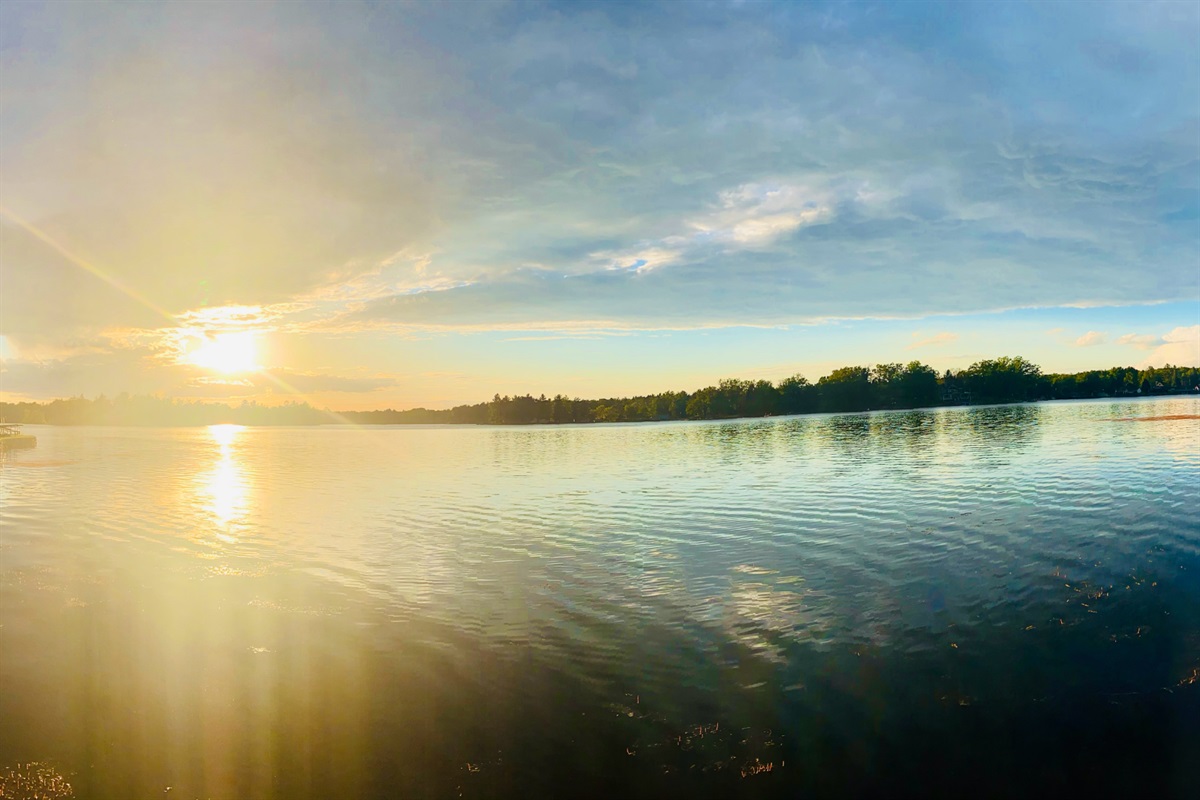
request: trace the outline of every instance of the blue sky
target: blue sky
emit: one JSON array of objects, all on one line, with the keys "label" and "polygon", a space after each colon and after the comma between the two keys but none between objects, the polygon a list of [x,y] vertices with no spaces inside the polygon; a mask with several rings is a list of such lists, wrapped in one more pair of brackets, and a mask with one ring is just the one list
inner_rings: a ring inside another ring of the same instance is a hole
[{"label": "blue sky", "polygon": [[[178,396],[283,397],[285,384],[333,408],[450,404],[521,391],[594,395],[696,388],[724,377],[818,376],[839,365],[918,359],[944,370],[996,355],[1022,354],[1053,370],[1200,361],[1200,7],[1193,3],[845,3],[97,4],[5,3],[0,12],[3,291],[0,295],[2,393],[15,398],[153,390]],[[205,337],[246,330],[253,332],[263,375],[209,375],[187,352]]]}]

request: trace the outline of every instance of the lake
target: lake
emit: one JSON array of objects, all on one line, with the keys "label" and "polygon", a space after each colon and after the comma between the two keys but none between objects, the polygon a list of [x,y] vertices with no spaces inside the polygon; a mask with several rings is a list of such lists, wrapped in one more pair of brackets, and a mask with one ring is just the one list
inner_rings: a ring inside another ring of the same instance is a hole
[{"label": "lake", "polygon": [[49,774],[81,798],[662,797],[1083,794],[1190,797],[1200,776],[1200,418],[1200,398],[1184,396],[692,423],[520,427],[28,428],[38,447],[0,456],[0,792]]}]

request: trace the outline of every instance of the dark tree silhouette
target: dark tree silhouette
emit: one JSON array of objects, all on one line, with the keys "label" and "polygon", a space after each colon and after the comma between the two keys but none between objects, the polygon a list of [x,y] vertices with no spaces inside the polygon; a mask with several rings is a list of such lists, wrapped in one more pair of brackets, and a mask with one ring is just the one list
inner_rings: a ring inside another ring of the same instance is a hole
[{"label": "dark tree silhouette", "polygon": [[779,381],[727,379],[692,393],[674,391],[628,398],[581,399],[577,398],[494,394],[492,401],[440,410],[418,408],[398,411],[391,409],[336,414],[299,403],[267,406],[248,401],[234,406],[212,402],[193,402],[153,396],[75,397],[42,403],[0,403],[0,417],[8,422],[71,425],[206,425],[224,423],[255,425],[308,425],[347,421],[359,424],[510,424],[624,422],[725,418],[935,406],[1200,392],[1200,368],[1170,366],[1140,370],[1126,366],[1069,374],[1043,375],[1039,367],[1019,356],[982,360],[959,372],[946,371],[941,377],[929,366],[918,362],[841,367],[813,384],[799,374]]}]

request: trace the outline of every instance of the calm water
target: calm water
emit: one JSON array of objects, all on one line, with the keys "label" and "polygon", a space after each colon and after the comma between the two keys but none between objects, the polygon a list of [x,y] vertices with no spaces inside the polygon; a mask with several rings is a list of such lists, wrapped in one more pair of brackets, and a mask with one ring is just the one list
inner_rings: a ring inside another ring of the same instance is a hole
[{"label": "calm water", "polygon": [[191,429],[33,428],[38,448],[3,455],[0,480],[0,770],[29,762],[58,772],[85,798],[235,798],[515,796],[758,796],[1054,792],[1193,796],[1200,764],[1200,420],[1112,421],[1116,418],[1200,414],[1200,398],[1186,397],[696,423],[531,428]]}]

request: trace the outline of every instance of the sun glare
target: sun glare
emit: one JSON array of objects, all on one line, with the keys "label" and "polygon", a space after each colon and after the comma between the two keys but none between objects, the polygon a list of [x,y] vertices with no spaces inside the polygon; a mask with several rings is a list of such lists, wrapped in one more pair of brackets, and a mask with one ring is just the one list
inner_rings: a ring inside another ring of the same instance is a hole
[{"label": "sun glare", "polygon": [[257,334],[251,331],[217,333],[208,337],[198,346],[188,354],[187,359],[191,364],[225,375],[231,375],[259,370]]}]

